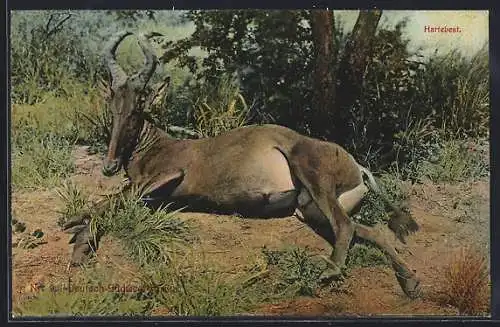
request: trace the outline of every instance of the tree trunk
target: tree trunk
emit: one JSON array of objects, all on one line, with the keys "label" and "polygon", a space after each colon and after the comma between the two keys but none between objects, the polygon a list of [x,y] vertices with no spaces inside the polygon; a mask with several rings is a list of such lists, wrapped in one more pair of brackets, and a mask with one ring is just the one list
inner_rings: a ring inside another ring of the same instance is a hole
[{"label": "tree trunk", "polygon": [[333,32],[334,32],[334,18],[333,11],[325,10],[313,10],[311,13],[311,26],[314,45],[315,56],[314,79],[314,87],[312,105],[313,115],[312,113],[311,130],[315,133],[328,137],[332,130],[329,117],[334,113],[335,89],[335,85],[334,66],[336,61]]},{"label": "tree trunk", "polygon": [[340,144],[345,146],[350,133],[349,126],[350,112],[356,104],[356,100],[360,99],[362,95],[364,77],[369,60],[371,56],[372,45],[377,26],[382,14],[382,10],[372,10],[366,11],[362,10],[359,15],[350,37],[345,47],[345,51],[340,63],[338,73],[338,77],[340,84],[337,89],[337,96],[335,105],[337,112],[337,120],[335,126],[334,140]]}]

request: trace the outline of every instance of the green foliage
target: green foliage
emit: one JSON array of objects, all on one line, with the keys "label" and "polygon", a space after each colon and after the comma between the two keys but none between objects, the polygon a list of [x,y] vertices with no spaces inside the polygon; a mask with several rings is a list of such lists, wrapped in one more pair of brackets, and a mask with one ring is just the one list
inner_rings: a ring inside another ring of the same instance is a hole
[{"label": "green foliage", "polygon": [[11,32],[11,68],[12,98],[14,103],[26,103],[30,104],[42,102],[46,99],[47,95],[60,96],[67,96],[71,94],[74,87],[83,83],[90,87],[97,76],[103,73],[102,67],[99,63],[99,54],[88,50],[86,43],[82,42],[82,38],[91,33],[100,27],[99,20],[87,25],[87,29],[77,31],[73,28],[80,20],[80,16],[77,12],[69,11],[44,11],[22,12],[13,11],[11,18],[12,23]]},{"label": "green foliage", "polygon": [[110,293],[66,292],[59,292],[55,293],[48,290],[42,292],[32,300],[25,302],[14,309],[14,313],[15,317],[50,317],[99,316],[144,316],[147,312],[144,302],[136,300],[129,295],[121,293]]},{"label": "green foliage", "polygon": [[386,206],[380,197],[373,192],[370,191],[362,201],[362,205],[359,212],[352,216],[352,219],[357,222],[365,225],[372,226],[378,223],[385,223],[389,220],[389,216],[386,210]]},{"label": "green foliage", "polygon": [[412,108],[418,107],[419,99],[419,73],[425,68],[416,58],[420,58],[418,53],[411,53],[408,49],[409,40],[402,37],[407,22],[403,20],[392,29],[379,25],[378,32],[373,41],[373,52],[366,73],[361,98],[356,101],[349,113],[344,113],[346,119],[352,127],[351,133],[348,138],[352,141],[346,146],[355,153],[366,154],[365,161],[373,164],[380,159],[380,155],[385,155],[392,150],[394,134],[407,129],[406,124],[411,117]]},{"label": "green foliage", "polygon": [[418,173],[421,162],[428,160],[432,160],[438,155],[441,139],[441,137],[437,129],[433,128],[429,119],[423,119],[415,122],[411,120],[408,124],[405,131],[400,131],[394,135],[394,144],[395,159],[392,165],[397,176],[403,179],[409,179],[414,181],[419,178]]},{"label": "green foliage", "polygon": [[14,317],[57,317],[110,316],[142,316],[150,314],[151,303],[137,298],[137,294],[129,292],[121,292],[109,288],[117,282],[111,282],[113,272],[109,270],[84,268],[82,277],[77,276],[60,285],[54,284],[47,284],[44,289],[37,294],[19,304],[14,305],[13,312]]},{"label": "green foliage", "polygon": [[123,21],[130,27],[139,20],[145,19],[143,18],[154,20],[155,18],[155,12],[152,10],[107,10],[106,13],[113,16],[118,20]]},{"label": "green foliage", "polygon": [[455,49],[444,55],[436,55],[431,57],[426,67],[426,72],[423,77],[422,90],[422,95],[427,107],[427,112],[435,121],[435,126],[441,129],[447,138],[466,137],[483,137],[489,135],[489,113],[490,109],[489,98],[489,58],[487,45],[486,45],[470,58],[464,56]]},{"label": "green foliage", "polygon": [[[378,32],[374,37],[373,50],[367,69],[361,98],[357,99],[348,111],[324,117],[328,120],[339,120],[352,127],[345,138],[352,141],[344,145],[353,153],[366,156],[362,162],[369,162],[376,166],[387,165],[396,160],[400,161],[400,168],[405,169],[403,162],[416,162],[416,158],[423,156],[428,147],[415,144],[419,138],[404,134],[410,129],[425,127],[429,130],[447,130],[445,134],[450,135],[456,132],[473,137],[484,135],[488,128],[489,111],[488,94],[488,56],[485,47],[471,59],[456,52],[443,56],[436,55],[427,61],[423,59],[418,50],[413,52],[408,49],[409,40],[404,37],[407,21],[403,20],[393,27],[379,25]],[[313,49],[308,11],[267,11],[247,10],[215,11],[191,11],[185,16],[195,22],[196,30],[190,37],[176,42],[166,42],[167,53],[161,58],[166,62],[175,59],[209,84],[220,75],[234,73],[238,76],[243,97],[253,101],[249,115],[251,123],[276,122],[307,134],[326,135],[326,131],[311,131],[309,127],[312,118],[310,105],[311,99]],[[335,51],[341,55],[349,35],[344,32],[341,20],[336,19],[335,36]],[[201,60],[189,55],[187,50],[197,46],[207,51],[207,55]],[[429,134],[424,143],[433,141]],[[410,152],[405,151],[414,145],[418,146]]]},{"label": "green foliage", "polygon": [[282,250],[269,250],[264,247],[262,251],[268,264],[274,266],[278,267],[280,273],[278,280],[274,285],[276,292],[290,296],[298,296],[302,295],[313,296],[319,285],[319,278],[321,274],[326,268],[326,263],[323,261],[317,261],[312,259],[305,249],[297,248],[293,248]]},{"label": "green foliage", "polygon": [[49,188],[57,185],[74,171],[72,152],[73,146],[79,142],[94,143],[96,134],[89,122],[83,119],[82,115],[93,116],[95,111],[101,105],[102,100],[93,88],[88,92],[82,92],[84,85],[67,98],[48,97],[45,103],[41,103],[34,105],[12,105],[12,114],[11,150],[12,156],[12,175],[14,187],[31,188]]},{"label": "green foliage", "polygon": [[101,104],[97,111],[87,112],[83,110],[78,112],[78,116],[90,124],[89,135],[92,135],[92,139],[87,139],[89,144],[90,142],[89,153],[104,153],[106,150],[111,138],[112,120],[112,113],[111,113],[107,102],[110,96],[108,84],[102,80],[99,82],[99,92],[102,98]]},{"label": "green foliage", "polygon": [[434,182],[455,182],[473,180],[484,177],[489,176],[489,158],[488,153],[482,153],[481,148],[485,151],[489,150],[474,143],[457,140],[451,140],[443,143],[440,148],[435,160],[429,161],[423,161],[419,167],[418,172],[421,180],[427,178]]},{"label": "green foliage", "polygon": [[[372,226],[378,223],[387,223],[390,218],[387,206],[380,195],[372,191],[371,191],[362,199],[360,210],[352,216],[353,220],[357,222],[368,226]],[[379,187],[389,201],[396,206],[402,206],[409,197],[409,191],[394,172],[388,172],[381,174],[381,175],[377,182],[378,182]]]},{"label": "green foliage", "polygon": [[14,132],[12,136],[12,182],[14,188],[49,188],[57,185],[74,171],[74,166],[71,154],[73,144],[67,140],[56,135],[41,133],[35,129],[29,126]]},{"label": "green foliage", "polygon": [[148,291],[142,294],[143,298],[153,300],[157,306],[168,308],[169,314],[177,315],[204,316],[212,316],[229,315],[242,312],[250,307],[258,293],[253,293],[247,288],[242,288],[233,280],[229,280],[219,272],[213,271],[206,265],[198,263],[187,267],[185,258],[178,258],[168,265],[152,266],[147,267],[141,280],[143,288]]},{"label": "green foliage", "polygon": [[169,261],[172,250],[186,241],[188,237],[188,228],[187,224],[176,216],[178,211],[169,211],[167,207],[161,207],[153,211],[144,204],[137,193],[129,196],[118,195],[119,199],[122,203],[122,207],[113,206],[101,217],[93,217],[91,223],[91,230],[101,232],[105,234],[113,236],[121,241],[124,245],[129,255],[141,265],[154,262],[160,263]]},{"label": "green foliage", "polygon": [[83,193],[79,187],[69,180],[62,183],[61,187],[57,188],[56,192],[65,205],[64,210],[59,211],[60,215],[57,222],[58,226],[62,227],[66,223],[67,219],[74,216],[78,214],[83,210],[88,208],[88,197]]},{"label": "green foliage", "polygon": [[[353,112],[355,131],[350,149],[358,153],[370,153],[365,160],[385,165],[395,161],[403,178],[415,179],[416,163],[435,156],[442,141],[459,137],[482,137],[488,134],[489,116],[488,62],[486,49],[482,49],[470,59],[455,51],[443,56],[432,56],[428,62],[409,60],[415,56],[405,50],[407,41],[399,44],[400,51],[395,58],[391,56],[398,47],[396,41],[401,39],[402,28],[397,38],[393,37],[387,42],[380,40],[381,48],[390,44],[389,51],[377,50],[367,76],[363,100]],[[467,90],[463,85],[469,85]]]},{"label": "green foliage", "polygon": [[226,76],[222,76],[215,85],[209,84],[205,84],[198,90],[195,101],[193,105],[193,118],[195,127],[199,134],[204,137],[211,137],[232,129],[243,126],[247,121],[249,109],[243,97],[240,92],[238,85],[230,78]]},{"label": "green foliage", "polygon": [[[192,11],[183,16],[179,13],[135,11],[97,12],[52,11],[23,13],[15,12],[12,17],[12,67],[13,99],[17,104],[50,101],[53,96],[68,96],[92,91],[104,71],[100,61],[100,45],[112,32],[133,22],[139,30],[157,30],[165,34],[164,54],[157,48],[157,53],[165,64],[159,68],[152,81],[162,80],[167,74],[172,75],[172,85],[159,105],[152,109],[152,118],[164,129],[170,124],[201,129],[204,135],[214,135],[224,130],[246,123],[276,122],[307,134],[321,136],[327,131],[311,131],[312,63],[314,59],[309,10],[278,11],[245,10],[225,11]],[[393,27],[380,25],[374,39],[374,48],[366,73],[362,96],[341,116],[331,115],[324,120],[342,120],[349,129],[347,149],[356,154],[362,154],[361,162],[384,167],[396,160],[401,177],[415,180],[413,164],[435,154],[436,134],[442,138],[486,136],[488,128],[489,112],[488,55],[486,47],[470,58],[455,51],[445,55],[435,55],[425,60],[416,52],[408,50],[408,40],[403,36],[407,25],[405,19]],[[83,114],[68,117],[74,128],[80,139],[93,145],[92,150],[104,151],[110,118],[100,117],[99,111],[76,108]],[[142,54],[133,38],[127,38],[119,49],[118,58],[128,73],[142,66]],[[336,57],[340,59],[349,34],[344,31],[342,21],[337,14],[334,34]],[[236,98],[235,113],[229,115],[231,104]],[[92,117],[95,128],[88,127],[91,123],[83,117]],[[186,38],[192,30],[189,20],[194,24],[194,33]],[[242,99],[252,101],[249,106]],[[94,108],[103,108],[101,103]]]},{"label": "green foliage", "polygon": [[[245,99],[255,100],[252,113],[255,122],[263,120],[280,122],[292,127],[301,126],[294,114],[302,115],[309,106],[302,106],[311,98],[306,95],[310,90],[309,76],[311,53],[311,42],[310,27],[301,23],[309,15],[304,11],[222,10],[221,11],[190,11],[186,17],[194,22],[196,29],[190,38],[173,43],[166,42],[167,53],[161,58],[166,62],[176,58],[180,65],[187,67],[199,78],[205,79],[207,84],[212,84],[221,74],[238,72],[242,85],[242,92]],[[199,47],[208,53],[198,65],[198,60],[187,51],[194,47]]]},{"label": "green foliage", "polygon": [[366,244],[356,244],[350,249],[349,254],[347,258],[346,263],[348,267],[366,267],[382,265],[388,265],[389,262],[385,254],[378,248],[368,243]]},{"label": "green foliage", "polygon": [[96,88],[89,89],[85,89],[85,85],[80,84],[69,97],[47,97],[45,102],[34,105],[18,104],[12,104],[12,128],[14,133],[21,130],[26,127],[35,129],[40,133],[52,134],[65,139],[72,143],[77,142],[91,142],[94,138],[94,132],[92,127],[88,121],[82,115],[94,116],[103,104],[103,100]]}]

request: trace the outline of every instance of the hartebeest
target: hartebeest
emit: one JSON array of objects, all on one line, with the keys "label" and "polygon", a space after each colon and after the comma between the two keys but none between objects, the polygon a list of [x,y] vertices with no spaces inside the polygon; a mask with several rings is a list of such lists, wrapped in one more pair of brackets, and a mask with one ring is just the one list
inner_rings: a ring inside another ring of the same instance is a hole
[{"label": "hartebeest", "polygon": [[[204,211],[215,210],[230,213],[238,213],[247,217],[285,217],[297,212],[300,219],[333,246],[331,257],[325,257],[330,266],[323,277],[327,279],[339,275],[344,265],[349,246],[354,235],[373,242],[383,249],[390,259],[402,290],[410,297],[415,297],[419,292],[419,281],[416,275],[400,257],[389,241],[376,229],[353,222],[348,215],[354,211],[369,189],[379,191],[371,172],[359,165],[351,155],[339,145],[307,137],[285,127],[270,124],[241,127],[211,138],[182,140],[174,139],[145,119],[144,106],[145,88],[157,66],[157,58],[151,50],[146,35],[138,35],[139,45],[145,57],[145,67],[133,76],[127,76],[116,60],[115,53],[118,46],[124,38],[132,33],[122,32],[112,38],[106,52],[106,58],[112,81],[110,105],[113,119],[111,138],[107,155],[104,161],[103,174],[109,176],[117,174],[123,167],[132,184],[142,189],[148,197],[163,202],[176,202],[187,206],[188,210]],[[72,259],[73,264],[81,262],[93,246],[87,222],[90,213],[86,212],[68,221],[64,228],[76,234],[71,241],[75,243]],[[389,223],[390,229],[403,241],[408,234],[417,230],[418,226],[408,212],[392,206],[392,217]],[[102,213],[106,208],[105,200],[98,206]]]}]

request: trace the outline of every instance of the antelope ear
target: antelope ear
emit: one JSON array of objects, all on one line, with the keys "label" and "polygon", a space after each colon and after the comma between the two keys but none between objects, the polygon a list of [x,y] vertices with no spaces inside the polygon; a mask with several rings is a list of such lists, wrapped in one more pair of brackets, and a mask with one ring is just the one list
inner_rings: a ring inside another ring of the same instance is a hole
[{"label": "antelope ear", "polygon": [[170,76],[168,76],[161,82],[159,82],[156,86],[155,84],[155,88],[154,92],[159,95],[160,93],[164,93],[166,91],[170,84]]},{"label": "antelope ear", "polygon": [[156,105],[161,104],[161,102],[164,98],[169,85],[170,85],[170,76],[167,76],[163,81],[159,82],[152,86],[150,90],[148,95],[146,97],[146,103],[145,107],[144,112],[151,112],[151,107]]},{"label": "antelope ear", "polygon": [[170,76],[167,76],[163,81],[158,83],[153,87],[152,94],[152,100],[151,105],[156,105],[160,103],[164,98],[170,84]]},{"label": "antelope ear", "polygon": [[98,90],[103,98],[108,101],[111,97],[113,93],[113,91],[110,84],[105,80],[101,78],[97,82],[97,86]]}]

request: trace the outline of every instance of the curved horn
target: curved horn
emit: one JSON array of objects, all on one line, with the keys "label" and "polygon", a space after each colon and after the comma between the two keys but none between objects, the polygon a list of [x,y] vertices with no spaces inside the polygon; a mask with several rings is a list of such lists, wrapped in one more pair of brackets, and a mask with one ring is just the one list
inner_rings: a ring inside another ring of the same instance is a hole
[{"label": "curved horn", "polygon": [[127,79],[127,75],[121,67],[116,60],[116,50],[118,46],[125,37],[132,34],[131,32],[127,31],[122,31],[113,36],[109,42],[108,46],[106,48],[105,53],[105,57],[108,68],[111,74],[112,80],[112,88],[115,88],[125,83]]},{"label": "curved horn", "polygon": [[137,36],[139,45],[140,46],[145,58],[144,65],[143,69],[134,76],[138,85],[138,87],[142,88],[146,85],[153,74],[156,68],[157,62],[157,58],[150,46],[148,39],[155,36],[161,36],[162,34],[155,32],[151,32],[153,33],[145,34],[142,33]]}]

